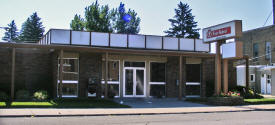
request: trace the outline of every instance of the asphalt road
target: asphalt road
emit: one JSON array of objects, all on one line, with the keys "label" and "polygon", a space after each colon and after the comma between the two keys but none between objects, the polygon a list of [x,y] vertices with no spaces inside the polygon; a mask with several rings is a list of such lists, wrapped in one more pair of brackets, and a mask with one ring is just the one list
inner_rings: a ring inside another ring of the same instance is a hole
[{"label": "asphalt road", "polygon": [[119,116],[94,116],[72,117],[43,117],[7,118],[0,118],[0,125],[101,125],[103,124],[122,125],[178,125],[186,124],[190,125],[194,124],[199,125],[222,125],[220,124],[227,125],[275,125],[275,111],[254,111],[252,112],[236,112],[214,113],[205,113],[183,114],[176,114],[154,115],[141,115]]}]

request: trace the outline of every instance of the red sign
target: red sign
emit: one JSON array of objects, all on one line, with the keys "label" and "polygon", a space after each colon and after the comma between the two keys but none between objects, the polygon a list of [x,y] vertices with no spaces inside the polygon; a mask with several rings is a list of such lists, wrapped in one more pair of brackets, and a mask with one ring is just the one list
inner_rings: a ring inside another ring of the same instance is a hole
[{"label": "red sign", "polygon": [[231,27],[229,27],[231,26],[227,27],[215,30],[211,31],[213,30],[208,30],[207,33],[207,38],[211,38],[220,36],[228,34],[231,34]]}]

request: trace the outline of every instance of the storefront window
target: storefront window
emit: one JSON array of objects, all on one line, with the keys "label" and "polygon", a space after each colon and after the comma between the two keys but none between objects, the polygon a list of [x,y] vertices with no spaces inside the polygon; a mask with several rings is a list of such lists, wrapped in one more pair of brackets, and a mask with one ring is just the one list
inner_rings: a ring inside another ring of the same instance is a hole
[{"label": "storefront window", "polygon": [[149,81],[150,87],[150,96],[157,97],[159,98],[165,96],[165,83],[166,85],[165,78],[165,74],[166,76],[165,71],[166,73],[165,67],[165,63],[157,62],[151,62],[150,65],[150,83]]},{"label": "storefront window", "polygon": [[[63,69],[62,74],[63,72],[62,85],[62,97],[77,97],[78,88],[79,70],[78,72],[79,66],[79,61],[77,56],[74,56],[77,54],[64,53],[65,57],[63,57]],[[58,60],[58,77],[59,79],[60,72],[59,74],[60,62],[60,57]],[[59,93],[58,89],[60,84],[60,80],[58,79],[57,84],[58,82],[57,89],[57,94]],[[71,55],[73,56],[70,56]]]},{"label": "storefront window", "polygon": [[[119,61],[108,61],[108,81],[115,81],[119,82]],[[104,83],[105,73],[105,61],[103,61],[102,64],[102,80]]]},{"label": "storefront window", "polygon": [[[108,81],[108,92],[109,96],[119,97],[119,86],[120,82],[119,78],[120,74],[119,69],[119,63],[120,65],[119,61],[114,60],[110,60],[109,62],[108,60],[108,79],[107,77]],[[102,64],[102,82],[101,80],[102,86],[102,95],[104,95],[105,89],[105,84],[104,86],[105,80],[104,81],[105,75],[105,62],[103,59]]]},{"label": "storefront window", "polygon": [[150,79],[151,81],[149,82],[165,82],[165,63],[163,63],[151,62],[150,65]]},{"label": "storefront window", "polygon": [[187,96],[194,95],[200,95],[200,90],[201,74],[201,65],[199,64],[186,64],[186,94]]}]

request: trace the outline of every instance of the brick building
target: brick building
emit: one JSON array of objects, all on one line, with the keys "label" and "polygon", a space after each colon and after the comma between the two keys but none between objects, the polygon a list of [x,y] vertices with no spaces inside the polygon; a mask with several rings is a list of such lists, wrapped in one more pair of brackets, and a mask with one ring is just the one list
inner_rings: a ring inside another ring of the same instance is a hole
[{"label": "brick building", "polygon": [[[87,32],[67,30],[52,29],[37,43],[0,43],[0,68],[3,72],[0,72],[0,91],[5,91],[13,94],[22,89],[26,89],[31,92],[44,89],[49,91],[53,97],[84,97],[95,96],[100,97],[111,94],[117,97],[167,97],[204,96],[211,91],[206,89],[211,88],[214,92],[214,79],[215,75],[214,54],[209,53],[209,44],[205,44],[199,39],[189,39],[159,36],[120,34],[92,32]],[[233,76],[230,82],[234,83],[235,78]],[[107,85],[108,89],[105,89]]]}]

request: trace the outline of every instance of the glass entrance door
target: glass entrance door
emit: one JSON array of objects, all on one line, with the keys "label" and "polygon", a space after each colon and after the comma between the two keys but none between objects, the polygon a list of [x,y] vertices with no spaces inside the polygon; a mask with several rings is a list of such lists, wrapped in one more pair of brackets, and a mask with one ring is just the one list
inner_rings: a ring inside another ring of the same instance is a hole
[{"label": "glass entrance door", "polygon": [[124,97],[145,97],[145,69],[143,68],[138,68],[128,67],[124,69],[124,87],[123,89],[124,93]]}]

